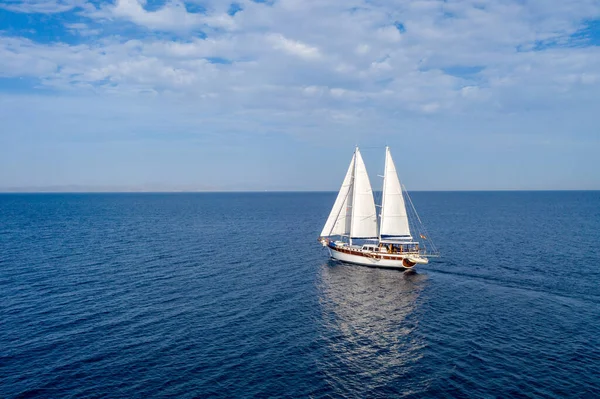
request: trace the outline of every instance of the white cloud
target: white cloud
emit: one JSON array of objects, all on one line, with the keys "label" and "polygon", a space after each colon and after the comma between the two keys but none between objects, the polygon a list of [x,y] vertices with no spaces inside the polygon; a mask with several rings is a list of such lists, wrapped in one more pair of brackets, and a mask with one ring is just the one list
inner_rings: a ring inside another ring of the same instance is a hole
[{"label": "white cloud", "polygon": [[[171,1],[153,11],[137,0],[119,0],[92,13],[84,12],[92,19],[66,25],[75,32],[101,34],[95,27],[129,21],[150,29],[133,40],[123,36],[105,36],[76,45],[60,43],[44,44],[18,37],[0,36],[0,76],[38,78],[38,86],[73,92],[84,91],[109,96],[154,95],[213,112],[252,114],[253,120],[267,120],[275,114],[299,121],[310,119],[316,124],[347,120],[343,115],[367,115],[370,125],[384,124],[398,115],[460,115],[468,111],[497,116],[527,108],[548,109],[580,106],[574,99],[598,103],[600,57],[600,47],[556,47],[530,52],[540,40],[568,41],[569,36],[585,25],[584,20],[600,15],[599,3],[588,0],[575,0],[569,3],[532,1],[506,1],[468,0],[449,3],[437,0],[377,2],[323,0],[318,2],[282,0],[271,5],[241,1],[242,10],[231,17],[222,1],[203,2],[207,11],[202,13],[189,12],[182,1]],[[199,39],[191,30],[213,28],[205,39]],[[166,39],[156,32],[175,31],[177,39]],[[476,67],[472,73],[451,73],[447,70]],[[395,25],[399,21],[406,31],[401,34]]]},{"label": "white cloud", "polygon": [[401,34],[395,26],[388,26],[377,29],[375,36],[380,40],[381,40],[393,43],[399,42],[401,39]]},{"label": "white cloud", "polygon": [[370,46],[366,44],[361,44],[357,46],[355,50],[356,54],[360,55],[364,55],[368,53],[370,50]]},{"label": "white cloud", "polygon": [[87,24],[83,23],[66,23],[64,26],[73,34],[84,36],[96,36],[102,33],[101,29],[96,29],[90,28]]},{"label": "white cloud", "polygon": [[86,0],[5,0],[4,4],[0,4],[0,8],[15,12],[28,13],[37,13],[50,14],[66,12],[75,8],[83,6],[86,2]]},{"label": "white cloud", "polygon": [[118,18],[128,20],[136,24],[152,29],[172,31],[187,31],[204,26],[231,30],[235,29],[235,23],[232,17],[225,12],[216,13],[210,12],[206,14],[189,12],[188,11],[184,2],[180,0],[169,0],[163,7],[153,11],[149,11],[144,8],[146,2],[143,0],[116,0],[114,6],[105,7],[99,12],[91,13],[90,16],[98,18]]},{"label": "white cloud", "polygon": [[277,50],[281,50],[295,56],[306,59],[315,59],[320,57],[321,55],[318,48],[309,45],[298,41],[289,39],[280,34],[269,34],[269,39],[273,44],[273,48]]},{"label": "white cloud", "polygon": [[436,111],[440,108],[440,104],[433,102],[435,103],[428,103],[421,106],[421,108],[424,112],[428,113],[432,113]]},{"label": "white cloud", "polygon": [[[5,77],[36,77],[45,78],[52,75],[56,70],[58,66],[54,57],[48,57],[38,56],[43,52],[49,50],[44,46],[37,45],[26,39],[0,37],[0,59],[2,59],[2,63],[0,63],[0,76]],[[65,45],[64,49],[70,52]]]}]

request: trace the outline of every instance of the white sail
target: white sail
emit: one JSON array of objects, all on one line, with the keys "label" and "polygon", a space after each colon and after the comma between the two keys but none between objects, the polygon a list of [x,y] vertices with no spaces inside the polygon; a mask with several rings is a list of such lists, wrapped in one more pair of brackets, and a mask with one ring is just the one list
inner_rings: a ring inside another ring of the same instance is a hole
[{"label": "white sail", "polygon": [[380,236],[410,236],[410,232],[406,208],[402,193],[401,186],[393,160],[390,153],[389,148],[386,147],[385,169],[382,199],[382,205],[380,227]]},{"label": "white sail", "polygon": [[355,166],[355,162],[356,154],[352,158],[352,159],[349,167],[335,202],[328,218],[321,233],[321,237],[325,237],[337,235],[350,235],[350,224],[351,214],[350,209],[353,195],[352,194],[353,182]]},{"label": "white sail", "polygon": [[350,236],[353,238],[372,238],[377,237],[377,220],[374,199],[372,190],[367,171],[358,147],[355,152],[355,168],[354,177],[353,198],[351,206],[352,215],[351,220]]}]

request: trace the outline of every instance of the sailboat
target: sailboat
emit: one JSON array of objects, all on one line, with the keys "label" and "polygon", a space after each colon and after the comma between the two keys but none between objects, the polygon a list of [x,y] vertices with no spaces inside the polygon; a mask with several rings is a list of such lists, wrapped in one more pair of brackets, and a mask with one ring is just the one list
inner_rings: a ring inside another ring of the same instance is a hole
[{"label": "sailboat", "polygon": [[[319,240],[323,246],[327,248],[332,259],[344,262],[367,266],[398,269],[409,269],[418,264],[427,264],[429,256],[437,256],[436,252],[428,253],[425,244],[412,237],[405,198],[405,195],[420,226],[412,222],[419,232],[419,239],[427,240],[422,224],[407,193],[403,190],[388,146],[385,150],[385,163],[381,204],[376,206],[370,180],[360,151],[357,146],[332,209],[320,235]],[[377,216],[377,206],[381,210]],[[431,242],[430,247],[436,249]]]}]

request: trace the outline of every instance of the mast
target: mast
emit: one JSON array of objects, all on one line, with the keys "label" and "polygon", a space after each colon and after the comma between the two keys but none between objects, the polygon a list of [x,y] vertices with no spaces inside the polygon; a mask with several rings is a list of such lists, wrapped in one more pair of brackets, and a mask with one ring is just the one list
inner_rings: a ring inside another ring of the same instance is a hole
[{"label": "mast", "polygon": [[389,148],[386,144],[385,150],[386,149],[385,161],[384,166],[384,171],[383,184],[381,200],[381,211],[379,217],[378,236],[380,243],[382,236],[381,231],[381,227],[383,223],[384,209],[385,203],[385,199],[387,175],[387,167],[388,159],[387,155],[389,150]]},{"label": "mast", "polygon": [[[353,205],[356,201],[355,202],[356,191],[354,185],[356,181],[356,157],[359,150],[358,145],[357,146],[356,144],[353,158],[354,160],[353,178],[352,182],[353,184],[352,197],[352,203]],[[352,224],[354,212],[354,208],[352,205],[350,216],[350,228],[348,236],[349,244],[350,245],[352,245]]]}]

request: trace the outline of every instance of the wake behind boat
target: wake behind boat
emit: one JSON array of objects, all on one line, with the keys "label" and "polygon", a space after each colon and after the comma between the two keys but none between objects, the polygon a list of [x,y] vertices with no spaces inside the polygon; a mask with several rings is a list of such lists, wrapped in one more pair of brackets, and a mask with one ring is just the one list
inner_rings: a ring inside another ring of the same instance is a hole
[{"label": "wake behind boat", "polygon": [[371,185],[365,165],[358,147],[357,147],[335,202],[319,238],[323,246],[327,248],[332,258],[340,261],[367,266],[401,269],[409,269],[418,264],[428,264],[428,256],[438,256],[433,245],[434,253],[428,253],[424,243],[414,239],[412,235],[404,195],[406,195],[416,219],[412,223],[421,240],[427,240],[424,229],[407,193],[403,192],[389,148],[386,146],[385,168],[379,218],[377,218],[376,207]]}]

